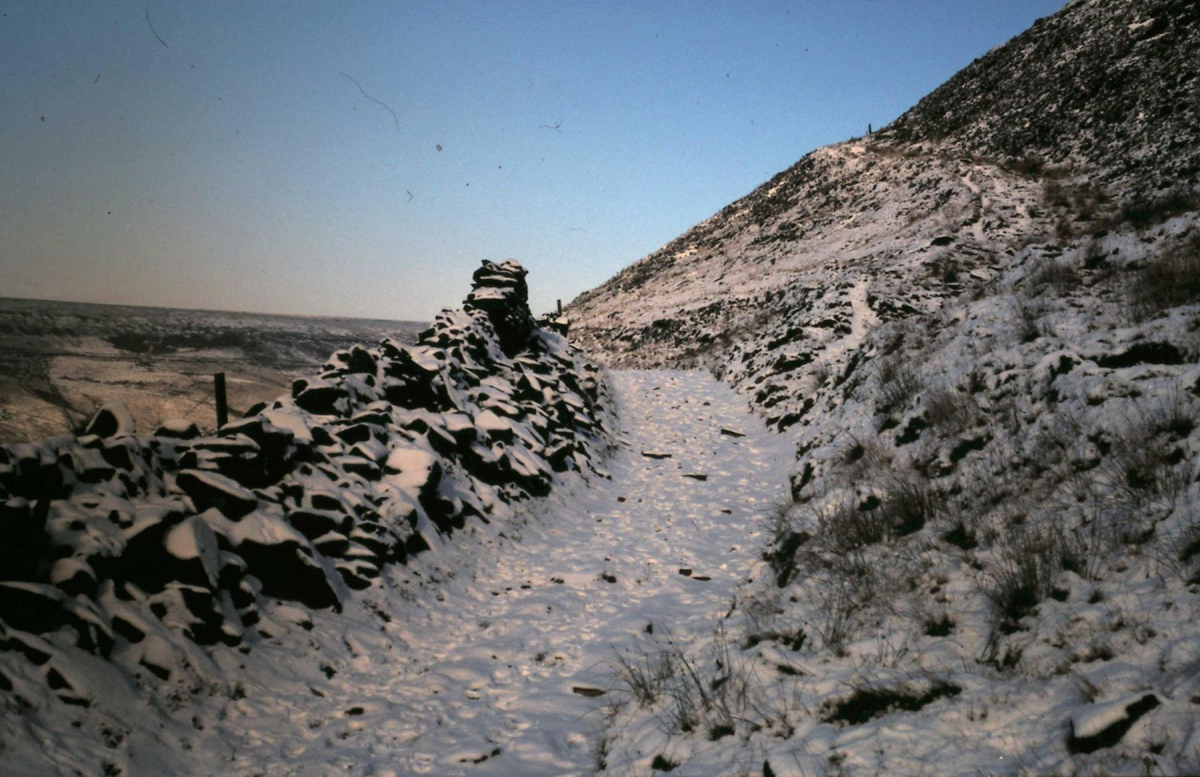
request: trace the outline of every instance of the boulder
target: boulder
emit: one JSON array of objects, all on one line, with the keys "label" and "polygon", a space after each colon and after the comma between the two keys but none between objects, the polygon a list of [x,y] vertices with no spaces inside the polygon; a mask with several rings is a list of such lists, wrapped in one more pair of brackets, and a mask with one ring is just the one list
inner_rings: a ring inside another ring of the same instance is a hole
[{"label": "boulder", "polygon": [[300,379],[293,382],[292,389],[293,398],[297,406],[316,415],[339,415],[339,404],[347,395],[345,389],[326,380],[317,379]]},{"label": "boulder", "polygon": [[1162,703],[1154,693],[1140,693],[1118,700],[1090,705],[1075,713],[1070,720],[1067,748],[1070,753],[1092,753],[1099,749],[1115,746],[1141,717]]},{"label": "boulder", "polygon": [[374,374],[377,368],[375,358],[365,349],[357,345],[351,348],[347,361],[346,369],[351,373],[362,374]]},{"label": "boulder", "polygon": [[[167,536],[180,522],[179,517],[148,514],[140,517],[124,533],[126,542],[118,559],[92,558],[92,564],[102,576],[129,582],[148,592],[160,592],[170,583],[175,581],[198,585],[211,584],[209,571],[198,557],[187,559],[180,558],[168,550]],[[182,535],[176,538],[176,549],[181,549]]]},{"label": "boulder", "polygon": [[0,620],[10,628],[37,634],[56,631],[66,626],[75,631],[77,647],[106,656],[115,644],[111,627],[93,602],[87,599],[73,599],[52,585],[20,582],[0,582]]},{"label": "boulder", "polygon": [[351,445],[370,440],[374,437],[372,426],[366,423],[353,423],[336,431],[334,434],[344,442]]},{"label": "boulder", "polygon": [[198,511],[203,511],[214,507],[227,517],[236,520],[249,513],[257,506],[258,500],[254,493],[243,487],[230,478],[216,473],[197,470],[183,470],[176,476],[176,485],[191,498]]},{"label": "boulder", "polygon": [[344,534],[335,531],[331,531],[313,539],[313,544],[317,551],[323,555],[332,558],[338,558],[344,555],[350,546],[350,540]]},{"label": "boulder", "polygon": [[384,468],[388,482],[412,494],[426,494],[435,492],[442,476],[442,467],[436,456],[431,452],[420,448],[400,447],[395,449],[388,455]]},{"label": "boulder", "polygon": [[232,527],[233,539],[237,554],[245,560],[249,571],[261,582],[263,594],[281,599],[299,601],[316,609],[337,606],[340,600],[320,563],[315,559],[308,540],[280,517],[256,511]]},{"label": "boulder", "polygon": [[192,516],[170,529],[164,536],[164,548],[169,555],[176,560],[175,568],[179,570],[175,578],[180,581],[210,588],[216,587],[220,573],[220,553],[216,536],[206,522],[198,516]]},{"label": "boulder", "polygon": [[307,538],[312,539],[328,534],[329,532],[340,531],[349,523],[348,517],[342,512],[312,508],[303,508],[290,511],[287,515],[288,521]]},{"label": "boulder", "polygon": [[65,624],[66,620],[62,607],[65,597],[63,592],[52,586],[34,583],[0,582],[0,620],[10,627],[35,634],[39,634],[54,630]]},{"label": "boulder", "polygon": [[72,557],[58,559],[52,564],[50,572],[50,582],[69,596],[85,595],[90,596],[96,589],[96,573],[85,560]]},{"label": "boulder", "polygon": [[85,427],[85,434],[94,435],[104,438],[135,434],[136,430],[135,420],[126,403],[120,400],[116,400],[102,406],[92,417]]},{"label": "boulder", "polygon": [[28,500],[19,496],[0,502],[0,570],[5,578],[13,580],[31,580],[36,577],[38,568],[43,565],[43,558],[48,548],[48,539],[45,529],[45,512],[36,513]]},{"label": "boulder", "polygon": [[363,590],[370,587],[372,580],[380,575],[378,567],[368,561],[359,559],[337,561],[336,569],[346,585],[353,590]]},{"label": "boulder", "polygon": [[188,440],[196,438],[200,435],[199,429],[195,423],[189,420],[180,418],[166,420],[159,426],[153,435],[159,437],[183,440]]}]

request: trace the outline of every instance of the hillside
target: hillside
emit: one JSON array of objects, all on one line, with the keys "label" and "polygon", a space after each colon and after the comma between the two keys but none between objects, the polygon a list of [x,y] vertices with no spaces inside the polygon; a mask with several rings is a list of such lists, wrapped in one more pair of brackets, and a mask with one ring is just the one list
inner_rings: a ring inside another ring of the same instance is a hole
[{"label": "hillside", "polygon": [[155,427],[163,419],[186,416],[201,424],[215,418],[211,378],[214,372],[226,372],[229,406],[240,412],[259,402],[271,400],[294,379],[318,369],[332,351],[357,342],[377,342],[388,336],[409,344],[427,324],[415,322],[304,317],[0,298],[0,443],[28,442],[73,432],[99,407],[115,399],[125,402],[141,428]]},{"label": "hillside", "polygon": [[[1143,223],[1161,212],[1194,211],[1200,161],[1200,12],[1187,0],[1092,0],[1072,3],[1008,43],[981,57],[876,135],[818,149],[752,192],[570,304],[575,331],[582,342],[617,366],[720,362],[718,353],[729,342],[760,331],[768,319],[805,307],[813,289],[821,292],[829,329],[849,322],[850,289],[863,287],[873,299],[872,311],[882,319],[935,308],[974,281],[993,279],[1018,249],[1031,243],[1060,243],[1130,220]],[[843,288],[831,295],[825,286],[833,272]]]},{"label": "hillside", "polygon": [[573,331],[596,358],[615,366],[704,367],[729,383],[797,447],[790,499],[779,505],[760,566],[739,593],[708,650],[687,651],[652,638],[618,670],[628,701],[614,706],[605,745],[608,774],[645,773],[670,765],[675,774],[1194,773],[1199,770],[1197,645],[1200,596],[1200,236],[1198,204],[1200,27],[1194,2],[1078,1],[974,62],[886,129],[819,150],[570,305]]}]

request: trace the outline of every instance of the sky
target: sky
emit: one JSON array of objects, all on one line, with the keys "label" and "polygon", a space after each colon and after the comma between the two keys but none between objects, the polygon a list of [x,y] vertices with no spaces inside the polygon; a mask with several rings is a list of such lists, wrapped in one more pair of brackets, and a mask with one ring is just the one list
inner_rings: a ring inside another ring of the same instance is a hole
[{"label": "sky", "polygon": [[429,321],[441,308],[459,306],[482,259],[517,259],[530,271],[531,306],[537,314],[601,283],[819,147],[887,124],[962,67],[1062,7],[1064,0],[802,0],[790,2],[493,2],[348,0],[4,0],[0,15],[0,296],[222,310]]}]

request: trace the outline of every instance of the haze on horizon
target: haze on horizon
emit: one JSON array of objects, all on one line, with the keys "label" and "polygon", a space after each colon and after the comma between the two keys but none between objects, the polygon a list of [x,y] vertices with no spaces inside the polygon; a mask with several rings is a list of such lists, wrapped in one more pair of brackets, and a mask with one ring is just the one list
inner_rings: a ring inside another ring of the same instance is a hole
[{"label": "haze on horizon", "polygon": [[532,307],[539,312],[597,285],[818,147],[888,123],[967,63],[1063,6],[1063,0],[1017,0],[1001,5],[981,0],[861,0],[699,5],[681,2],[579,5],[543,3],[237,2],[66,3],[19,0],[5,4],[0,28],[0,296],[252,312],[421,320],[459,302],[480,259],[517,258],[531,271]]}]

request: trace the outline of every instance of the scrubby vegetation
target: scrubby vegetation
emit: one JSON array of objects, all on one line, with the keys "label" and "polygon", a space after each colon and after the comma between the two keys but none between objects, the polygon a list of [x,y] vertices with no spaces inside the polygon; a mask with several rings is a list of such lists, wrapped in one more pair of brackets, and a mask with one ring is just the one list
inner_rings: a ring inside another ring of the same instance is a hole
[{"label": "scrubby vegetation", "polygon": [[[1180,738],[1123,733],[1102,748],[1068,747],[1065,728],[996,721],[996,699],[1019,700],[1023,715],[1053,718],[1060,697],[1095,706],[1144,689],[1150,660],[1158,699],[1191,683],[1193,659],[1171,647],[1193,634],[1200,574],[1200,346],[1196,296],[1190,286],[1199,234],[1185,219],[1149,231],[1126,228],[1058,246],[1030,244],[1005,273],[963,291],[961,299],[932,314],[900,317],[868,333],[856,350],[819,363],[825,378],[807,383],[804,366],[795,384],[813,387],[797,398],[780,391],[779,412],[803,403],[792,498],[773,512],[761,579],[738,598],[720,651],[646,658],[635,673],[626,662],[618,674],[635,704],[664,717],[673,732],[726,725],[745,743],[795,730],[825,725],[885,733],[905,715],[921,715],[922,726],[970,727],[975,742],[1013,736],[1046,764],[1103,755],[1105,764],[1139,764],[1146,753],[1167,773],[1197,765]],[[732,707],[702,702],[735,664],[742,678]],[[1165,701],[1168,715],[1192,715],[1191,701]],[[661,690],[643,693],[649,669]],[[843,756],[831,748],[825,766]]]},{"label": "scrubby vegetation", "polygon": [[[620,366],[704,366],[739,389],[770,426],[794,438],[798,450],[790,497],[770,518],[768,548],[725,623],[765,680],[754,689],[740,748],[674,747],[671,758],[753,775],[785,762],[795,774],[939,773],[949,759],[961,773],[1196,773],[1197,628],[1200,617],[1200,437],[1200,225],[1198,218],[1195,8],[1179,0],[1077,2],[978,59],[882,131],[819,150],[643,261],[636,294],[611,284],[580,300],[576,312],[585,341]],[[829,714],[852,697],[870,712],[848,722]],[[911,709],[937,681],[962,690]],[[626,707],[619,723],[632,727],[639,714]]]}]

